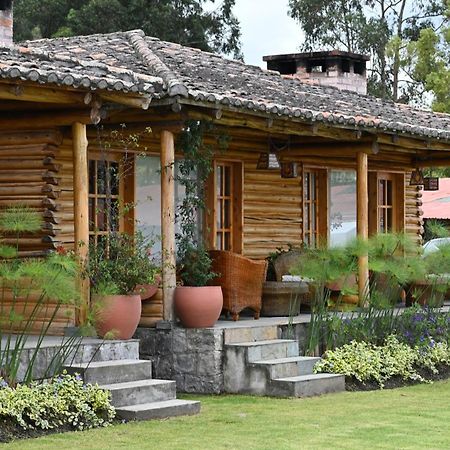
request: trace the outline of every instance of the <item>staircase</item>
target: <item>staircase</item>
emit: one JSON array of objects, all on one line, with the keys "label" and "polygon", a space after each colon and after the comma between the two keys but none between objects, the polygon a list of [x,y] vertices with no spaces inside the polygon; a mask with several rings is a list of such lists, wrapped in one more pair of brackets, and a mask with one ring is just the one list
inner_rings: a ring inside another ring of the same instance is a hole
[{"label": "staircase", "polygon": [[111,391],[111,403],[116,409],[117,417],[128,420],[139,420],[160,419],[177,416],[197,414],[200,410],[200,402],[194,401],[180,400],[176,398],[176,381],[152,379],[151,361],[138,359],[139,341],[127,341],[129,346],[125,359],[120,359],[124,356],[124,352],[97,352],[94,359],[88,362],[78,361],[64,368],[70,373],[79,373],[86,383],[97,384],[102,388]]},{"label": "staircase", "polygon": [[227,330],[225,338],[224,385],[226,393],[240,393],[280,397],[307,397],[345,390],[345,379],[344,375],[328,374],[313,374],[313,367],[321,358],[299,356],[299,348],[297,340],[282,339],[278,337],[279,332],[277,326],[255,327],[244,329]]}]

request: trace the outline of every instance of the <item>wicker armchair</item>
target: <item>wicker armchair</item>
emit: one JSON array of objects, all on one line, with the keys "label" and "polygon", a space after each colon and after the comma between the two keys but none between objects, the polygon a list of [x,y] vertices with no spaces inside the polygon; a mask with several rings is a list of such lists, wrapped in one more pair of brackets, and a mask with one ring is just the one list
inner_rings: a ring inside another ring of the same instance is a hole
[{"label": "wicker armchair", "polygon": [[235,321],[239,319],[239,314],[243,309],[248,308],[254,310],[254,319],[259,319],[261,309],[262,287],[266,278],[267,266],[267,261],[255,261],[229,251],[211,250],[210,255],[212,259],[212,270],[220,275],[210,283],[222,286],[224,303],[223,309],[230,313]]}]

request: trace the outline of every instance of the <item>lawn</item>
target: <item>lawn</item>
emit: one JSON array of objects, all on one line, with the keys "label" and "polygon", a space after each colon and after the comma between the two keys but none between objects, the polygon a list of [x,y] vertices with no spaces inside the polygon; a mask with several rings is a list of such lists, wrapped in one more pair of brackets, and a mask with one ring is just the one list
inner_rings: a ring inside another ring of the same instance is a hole
[{"label": "lawn", "polygon": [[181,449],[185,450],[206,449],[271,449],[373,449],[378,448],[401,449],[426,449],[450,448],[450,433],[448,427],[450,420],[450,381],[393,390],[334,394],[310,399],[278,399],[243,396],[188,396],[202,400],[202,413],[197,416],[158,421],[123,424],[100,430],[53,435],[37,439],[6,444],[3,449],[84,449]]}]

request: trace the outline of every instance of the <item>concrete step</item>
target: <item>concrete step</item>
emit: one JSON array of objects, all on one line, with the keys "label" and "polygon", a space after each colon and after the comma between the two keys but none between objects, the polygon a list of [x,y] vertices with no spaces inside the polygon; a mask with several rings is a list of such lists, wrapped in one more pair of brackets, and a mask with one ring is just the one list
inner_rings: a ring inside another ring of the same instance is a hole
[{"label": "concrete step", "polygon": [[224,344],[230,344],[244,342],[272,340],[280,338],[280,334],[279,327],[275,325],[270,325],[268,326],[254,326],[248,327],[248,326],[224,329]]},{"label": "concrete step", "polygon": [[266,370],[270,379],[273,379],[313,374],[314,365],[321,359],[318,357],[314,357],[294,356],[296,357],[291,357],[259,361],[255,361],[251,364],[256,368],[262,368]]},{"label": "concrete step", "polygon": [[111,391],[111,402],[113,406],[118,407],[157,402],[172,400],[176,398],[176,382],[174,381],[154,379],[148,379],[146,380],[134,381],[101,385],[100,388]]},{"label": "concrete step", "polygon": [[139,340],[135,339],[127,340],[113,340],[85,339],[82,344],[78,348],[74,357],[67,360],[71,363],[83,363],[103,361],[120,360],[132,359],[139,360]]},{"label": "concrete step", "polygon": [[227,345],[226,352],[230,351],[245,352],[247,362],[252,362],[264,360],[290,357],[299,355],[299,348],[297,340],[277,339],[272,340],[257,341],[247,342],[243,342]]},{"label": "concrete step", "polygon": [[200,413],[200,402],[174,399],[170,400],[157,402],[138,404],[131,406],[127,406],[116,408],[116,410],[118,417],[127,420],[139,420],[162,419],[170,417],[185,415],[192,415]]},{"label": "concrete step", "polygon": [[272,380],[268,391],[268,395],[280,397],[307,397],[325,394],[335,392],[340,392],[345,390],[345,375],[329,374],[323,373],[321,374],[316,374],[282,378]]},{"label": "concrete step", "polygon": [[152,361],[129,359],[122,360],[102,361],[87,363],[75,363],[65,368],[69,374],[73,374],[77,373],[81,375],[85,383],[107,384],[129,382],[152,378]]}]

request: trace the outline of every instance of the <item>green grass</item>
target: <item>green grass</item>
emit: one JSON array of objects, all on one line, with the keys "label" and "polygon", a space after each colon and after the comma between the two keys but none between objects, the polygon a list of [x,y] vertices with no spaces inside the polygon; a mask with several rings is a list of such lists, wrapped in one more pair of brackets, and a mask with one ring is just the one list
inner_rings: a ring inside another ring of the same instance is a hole
[{"label": "green grass", "polygon": [[3,449],[83,449],[181,449],[185,450],[212,449],[278,450],[283,449],[426,449],[450,448],[450,381],[393,390],[336,394],[308,399],[278,399],[243,396],[190,396],[185,398],[198,398],[203,402],[201,415],[157,421],[123,424],[104,429],[47,436],[42,438],[6,444]]}]

